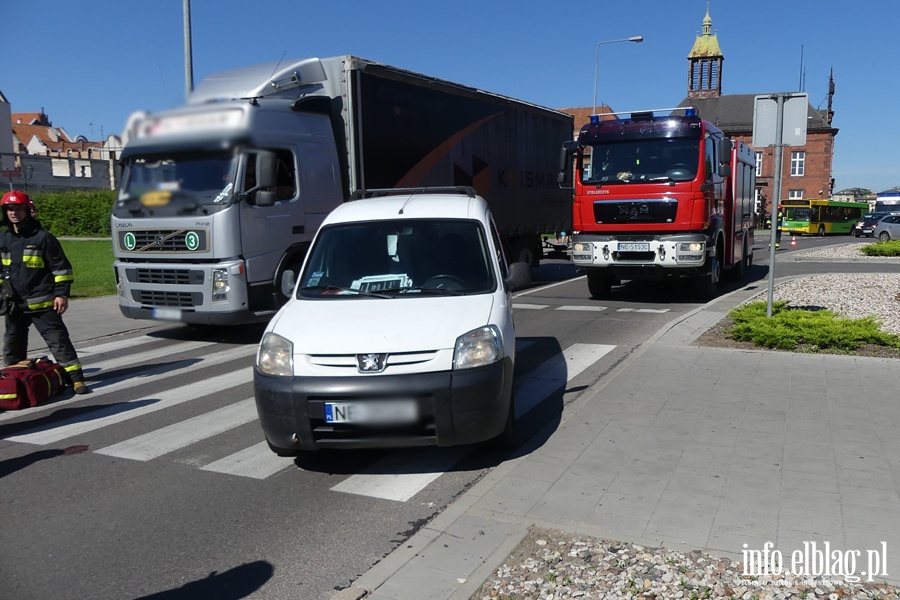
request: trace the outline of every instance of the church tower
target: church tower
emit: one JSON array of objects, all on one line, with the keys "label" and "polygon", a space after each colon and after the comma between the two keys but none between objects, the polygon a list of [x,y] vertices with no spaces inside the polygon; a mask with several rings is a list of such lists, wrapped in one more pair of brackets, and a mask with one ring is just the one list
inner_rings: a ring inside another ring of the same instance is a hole
[{"label": "church tower", "polygon": [[724,59],[716,35],[712,33],[712,22],[707,4],[707,10],[702,27],[702,34],[697,35],[695,42],[688,57],[689,63],[688,98],[693,99],[718,98],[722,91],[721,85],[722,67]]}]

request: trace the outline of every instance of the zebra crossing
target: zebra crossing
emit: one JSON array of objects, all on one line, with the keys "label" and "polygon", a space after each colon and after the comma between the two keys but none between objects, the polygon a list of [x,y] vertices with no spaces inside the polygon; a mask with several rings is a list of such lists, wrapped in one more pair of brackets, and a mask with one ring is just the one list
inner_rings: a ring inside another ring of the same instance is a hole
[{"label": "zebra crossing", "polygon": [[[224,397],[229,390],[232,398],[252,382],[252,358],[256,351],[256,344],[220,348],[216,342],[161,340],[141,336],[78,348],[93,392],[90,396],[75,396],[23,411],[0,412],[1,441],[38,446],[62,445],[75,439],[84,440],[99,432],[108,433],[102,439],[109,440],[121,432],[126,438],[90,448],[89,453],[136,462],[165,461],[191,466],[202,471],[259,480],[263,480],[290,469],[300,469],[291,458],[279,457],[271,452],[259,431],[254,438],[224,435],[257,420],[254,398],[248,397],[209,409],[212,398]],[[474,447],[426,449],[417,453],[391,453],[330,488],[334,491],[405,502],[473,451]],[[516,418],[520,418],[616,347],[602,344],[576,344],[549,358],[531,371],[516,378]],[[184,458],[183,454],[195,445],[219,437],[229,440],[222,447],[226,456]],[[189,383],[179,384],[177,377],[222,365],[229,367],[210,377],[191,377]],[[183,409],[201,405],[200,414],[185,418]],[[158,424],[133,436],[134,429],[149,421]],[[533,341],[518,341],[517,352],[528,351]],[[139,419],[155,413],[157,419]],[[244,447],[230,447],[226,444],[244,444]],[[142,389],[151,384],[153,391]]]},{"label": "zebra crossing", "polygon": [[[589,305],[563,305],[553,307],[553,310],[559,311],[582,312],[601,312],[610,309],[610,307]],[[628,312],[661,314],[671,311],[667,308],[658,309],[648,308],[619,307],[614,312],[626,313]],[[523,310],[542,310],[551,308],[551,305],[527,303],[513,303],[513,308]]]}]

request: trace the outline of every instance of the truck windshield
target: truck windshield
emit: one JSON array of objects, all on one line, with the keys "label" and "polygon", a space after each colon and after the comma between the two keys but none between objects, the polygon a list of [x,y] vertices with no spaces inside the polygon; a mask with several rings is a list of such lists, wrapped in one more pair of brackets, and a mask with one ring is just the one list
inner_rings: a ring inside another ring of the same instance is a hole
[{"label": "truck windshield", "polygon": [[585,147],[585,165],[582,175],[582,184],[626,184],[632,182],[648,182],[689,181],[695,179],[700,162],[699,140],[671,138],[663,139],[644,139],[599,143]]},{"label": "truck windshield", "polygon": [[428,295],[453,295],[486,293],[495,290],[495,276],[484,232],[479,222],[464,220],[414,220],[410,219],[339,224],[323,227],[315,243],[300,279],[297,297],[347,299],[373,296],[387,299]]},{"label": "truck windshield", "polygon": [[232,199],[236,160],[232,152],[222,153],[186,153],[147,157],[136,157],[127,163],[116,208],[128,209],[132,214],[144,209],[150,210],[155,214],[191,214],[195,211],[199,214],[208,214],[229,205]]}]

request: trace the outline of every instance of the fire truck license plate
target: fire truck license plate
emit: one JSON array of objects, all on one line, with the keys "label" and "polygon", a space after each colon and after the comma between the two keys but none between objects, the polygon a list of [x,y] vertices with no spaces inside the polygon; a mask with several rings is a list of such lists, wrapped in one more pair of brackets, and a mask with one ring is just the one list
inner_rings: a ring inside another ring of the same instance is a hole
[{"label": "fire truck license plate", "polygon": [[618,247],[618,252],[645,252],[650,250],[650,246],[649,242],[619,242]]}]

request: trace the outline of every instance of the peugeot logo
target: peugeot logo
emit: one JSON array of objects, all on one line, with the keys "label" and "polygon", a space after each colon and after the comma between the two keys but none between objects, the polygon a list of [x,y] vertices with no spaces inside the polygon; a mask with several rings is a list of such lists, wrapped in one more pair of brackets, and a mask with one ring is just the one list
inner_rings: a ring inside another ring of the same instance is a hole
[{"label": "peugeot logo", "polygon": [[361,354],[357,355],[358,371],[364,373],[379,373],[385,370],[387,354],[370,353],[366,354]]}]

